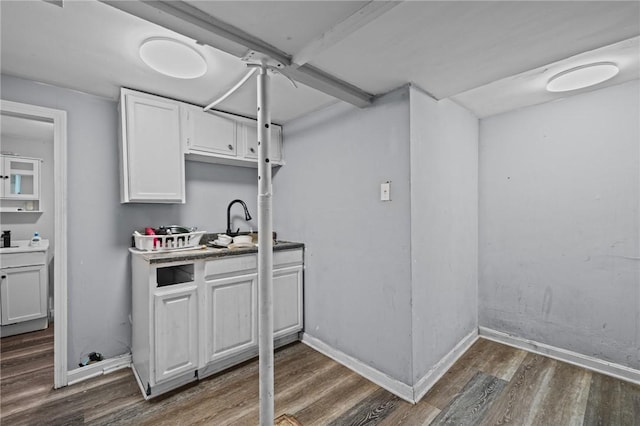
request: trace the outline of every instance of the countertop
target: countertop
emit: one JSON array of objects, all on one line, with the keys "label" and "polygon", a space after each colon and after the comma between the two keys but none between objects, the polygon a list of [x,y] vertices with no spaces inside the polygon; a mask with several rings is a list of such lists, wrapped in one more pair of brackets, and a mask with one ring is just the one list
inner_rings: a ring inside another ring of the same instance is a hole
[{"label": "countertop", "polygon": [[41,239],[39,246],[30,246],[30,240],[11,240],[11,246],[6,248],[0,246],[0,254],[19,253],[32,252],[47,251],[50,242],[46,239]]},{"label": "countertop", "polygon": [[[182,249],[171,251],[152,252],[140,250],[133,248],[129,249],[132,254],[140,256],[151,264],[184,261],[218,258],[232,256],[244,255],[258,252],[258,247],[240,248],[233,249],[223,248],[214,248],[206,245],[202,245],[191,249]],[[274,251],[280,251],[304,248],[304,244],[298,242],[280,241],[276,241],[273,247]]]}]

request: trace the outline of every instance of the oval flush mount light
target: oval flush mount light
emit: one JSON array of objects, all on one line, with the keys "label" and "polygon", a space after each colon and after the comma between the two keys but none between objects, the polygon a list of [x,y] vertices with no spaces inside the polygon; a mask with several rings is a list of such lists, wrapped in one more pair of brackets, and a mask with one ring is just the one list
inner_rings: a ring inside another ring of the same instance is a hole
[{"label": "oval flush mount light", "polygon": [[168,76],[184,79],[191,79],[199,77],[205,74],[207,70],[207,64],[203,56],[193,48],[179,41],[168,38],[162,38],[158,37],[145,40],[140,47],[139,52],[141,58],[149,67],[158,72]]},{"label": "oval flush mount light", "polygon": [[608,62],[600,62],[576,67],[562,72],[552,77],[547,84],[547,90],[551,92],[561,92],[575,90],[599,84],[612,78],[618,74],[619,70],[615,63]]}]

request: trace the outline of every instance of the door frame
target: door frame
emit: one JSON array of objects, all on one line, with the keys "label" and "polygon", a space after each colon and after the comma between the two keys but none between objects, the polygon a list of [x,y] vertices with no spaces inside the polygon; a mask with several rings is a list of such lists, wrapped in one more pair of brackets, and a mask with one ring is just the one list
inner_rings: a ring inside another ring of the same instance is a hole
[{"label": "door frame", "polygon": [[67,324],[68,320],[67,297],[67,115],[66,111],[4,100],[0,100],[0,112],[33,120],[50,122],[53,124],[54,162],[54,192],[55,196],[54,210],[54,297],[54,388],[64,387],[68,384],[67,367]]}]

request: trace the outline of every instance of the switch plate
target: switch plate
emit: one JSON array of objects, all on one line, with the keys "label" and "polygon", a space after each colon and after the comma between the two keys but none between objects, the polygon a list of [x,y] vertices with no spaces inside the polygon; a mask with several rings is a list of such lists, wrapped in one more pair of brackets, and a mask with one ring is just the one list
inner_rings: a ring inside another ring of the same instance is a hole
[{"label": "switch plate", "polygon": [[386,181],[388,182],[381,183],[380,192],[380,197],[381,201],[390,201],[390,181]]}]

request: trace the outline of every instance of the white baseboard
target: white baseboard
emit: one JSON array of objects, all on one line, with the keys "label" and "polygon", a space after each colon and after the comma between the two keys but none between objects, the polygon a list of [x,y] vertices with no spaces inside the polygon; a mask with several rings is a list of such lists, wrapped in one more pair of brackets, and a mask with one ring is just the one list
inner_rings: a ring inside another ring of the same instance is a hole
[{"label": "white baseboard", "polygon": [[67,371],[67,380],[69,386],[97,376],[110,373],[123,368],[128,368],[131,366],[132,360],[131,354],[126,354],[101,361],[71,370]]},{"label": "white baseboard", "polygon": [[466,336],[448,353],[419,380],[413,387],[414,400],[417,404],[422,398],[453,365],[478,339],[478,330],[476,328]]},{"label": "white baseboard", "polygon": [[553,346],[515,336],[510,334],[498,331],[485,327],[479,327],[479,335],[484,338],[548,357],[597,372],[603,374],[636,384],[640,384],[640,371],[621,365]]},{"label": "white baseboard", "polygon": [[303,332],[302,342],[315,350],[322,353],[376,384],[408,402],[415,403],[413,397],[414,393],[412,387],[391,377],[384,373],[332,347],[320,340]]}]

